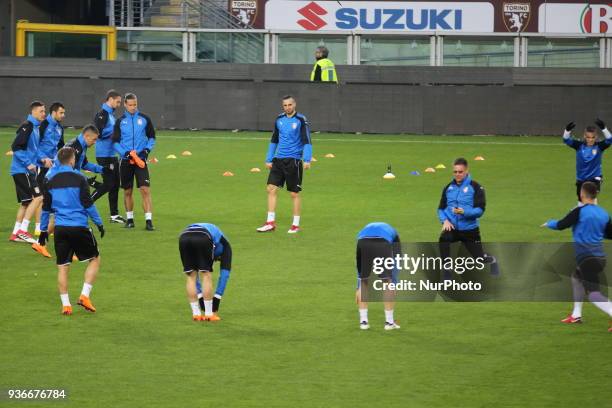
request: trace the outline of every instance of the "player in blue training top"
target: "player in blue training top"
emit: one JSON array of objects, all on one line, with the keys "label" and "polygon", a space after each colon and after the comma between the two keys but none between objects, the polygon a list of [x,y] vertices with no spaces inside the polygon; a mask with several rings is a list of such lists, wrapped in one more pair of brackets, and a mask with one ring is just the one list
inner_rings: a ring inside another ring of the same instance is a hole
[{"label": "player in blue training top", "polygon": [[[232,250],[230,244],[222,232],[216,225],[208,223],[195,223],[188,226],[181,234],[179,238],[179,249],[182,262],[187,281],[186,285],[187,295],[192,311],[193,321],[217,321],[221,320],[217,313],[230,275],[232,256]],[[213,264],[216,259],[220,261],[221,270],[215,294],[213,300],[213,285],[212,280]],[[203,296],[202,305],[199,304],[197,295],[200,291]],[[202,278],[202,285],[199,278],[200,273]],[[204,316],[200,315],[203,308]]]},{"label": "player in blue training top", "polygon": [[603,132],[605,140],[597,142],[597,135],[595,126],[587,126],[584,132],[582,141],[572,138],[571,132],[576,126],[574,122],[570,122],[565,128],[563,136],[563,142],[570,147],[576,150],[576,191],[580,206],[580,194],[582,183],[589,181],[593,183],[597,186],[597,190],[600,191],[602,179],[602,157],[603,153],[612,143],[612,135],[604,123],[601,119],[597,119],[596,124]]},{"label": "player in blue training top", "polygon": [[[571,227],[573,236],[577,268],[571,277],[574,300],[574,308],[572,313],[562,320],[563,323],[581,323],[583,301],[586,290],[588,294],[588,300],[603,311],[612,319],[612,303],[600,292],[599,277],[600,273],[605,269],[606,257],[602,243],[603,238],[612,238],[612,222],[607,212],[595,203],[598,192],[596,183],[590,182],[584,182],[581,187],[580,198],[583,205],[575,208],[560,220],[550,220],[541,226],[556,230],[561,230]],[[607,330],[612,333],[612,325]]]},{"label": "player in blue training top", "polygon": [[46,114],[45,105],[39,101],[33,101],[30,105],[30,112],[26,121],[21,124],[16,132],[16,136],[11,147],[13,153],[10,172],[15,184],[17,199],[19,205],[14,228],[9,240],[13,242],[23,242],[36,243],[34,239],[28,232],[30,221],[42,202],[42,192],[36,181],[39,140],[40,142],[39,127]]},{"label": "player in blue training top", "polygon": [[100,135],[96,145],[96,157],[97,163],[110,169],[110,171],[103,175],[104,183],[107,185],[110,214],[110,222],[113,223],[125,224],[125,219],[119,214],[118,205],[119,190],[120,184],[119,161],[115,150],[113,144],[114,127],[116,122],[114,115],[115,110],[121,106],[122,98],[119,93],[112,89],[107,92],[105,101],[102,105],[100,111],[94,116],[94,124],[100,130]]},{"label": "player in blue training top", "polygon": [[[380,222],[368,223],[358,234],[357,239],[356,261],[357,269],[357,284],[356,299],[358,306],[360,318],[360,329],[365,330],[369,329],[368,314],[368,303],[362,300],[362,291],[368,289],[368,280],[374,267],[373,263],[375,258],[393,258],[398,251],[400,242],[399,236],[397,232],[393,227],[386,223]],[[401,328],[396,323],[393,316],[394,310],[394,302],[392,299],[393,293],[388,291],[385,294],[384,310],[385,308],[385,330],[392,330]],[[389,281],[395,280],[394,273],[394,269],[386,269],[379,274],[377,274],[382,280]]]},{"label": "player in blue training top", "polygon": [[312,147],[310,133],[310,126],[305,116],[296,111],[296,101],[294,97],[287,95],[282,100],[283,113],[277,117],[266,160],[266,166],[270,171],[267,183],[268,201],[268,214],[266,223],[257,229],[258,232],[268,232],[276,229],[275,216],[275,211],[277,200],[277,191],[286,183],[293,201],[293,223],[288,233],[293,234],[299,232],[300,228],[301,199],[299,194],[302,188],[303,169],[309,169],[312,157]]},{"label": "player in blue training top", "polygon": [[56,154],[60,165],[53,168],[54,172],[48,171],[44,192],[43,207],[41,219],[41,234],[39,238],[39,244],[44,246],[48,239],[48,230],[49,216],[52,212],[55,217],[55,226],[54,239],[58,270],[58,287],[63,308],[61,314],[68,315],[72,314],[72,308],[68,295],[68,274],[73,255],[77,256],[80,261],[88,261],[89,263],[85,272],[83,288],[78,303],[87,310],[93,312],[97,311],[90,299],[90,293],[99,269],[100,259],[96,240],[88,224],[89,217],[96,224],[102,238],[104,234],[103,223],[90,195],[86,178],[79,171],[74,169],[76,162],[76,157],[74,149],[70,147],[64,147]]}]

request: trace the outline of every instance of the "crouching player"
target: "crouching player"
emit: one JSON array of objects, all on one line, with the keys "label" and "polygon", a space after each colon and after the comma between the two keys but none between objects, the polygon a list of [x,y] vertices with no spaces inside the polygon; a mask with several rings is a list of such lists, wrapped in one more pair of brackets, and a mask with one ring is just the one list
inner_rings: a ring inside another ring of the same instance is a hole
[{"label": "crouching player", "polygon": [[[356,258],[358,279],[357,283],[356,300],[358,305],[360,318],[360,329],[365,330],[369,329],[368,316],[368,305],[367,301],[362,301],[364,295],[368,289],[368,280],[373,268],[374,258],[393,258],[400,243],[400,239],[398,234],[395,229],[386,223],[379,222],[375,222],[366,225],[359,233],[357,237],[357,243]],[[384,330],[391,330],[401,328],[396,323],[393,316],[394,310],[394,291],[386,290],[384,295],[385,323]],[[378,274],[379,278],[386,282],[395,281],[393,270],[385,269],[382,273]]]},{"label": "crouching player", "polygon": [[53,211],[55,218],[55,228],[54,239],[58,270],[58,287],[63,308],[61,314],[72,315],[72,308],[68,294],[68,275],[71,261],[74,253],[82,261],[89,261],[85,272],[83,288],[78,303],[87,310],[93,312],[97,311],[90,299],[90,294],[99,269],[100,259],[96,240],[87,222],[90,217],[99,230],[101,238],[105,235],[101,218],[91,198],[86,178],[78,171],[73,168],[75,164],[75,150],[69,147],[64,147],[58,151],[59,165],[48,179],[43,196],[43,208],[41,216],[41,233],[39,239],[39,244],[44,246],[48,239],[49,214]]},{"label": "crouching player", "polygon": [[[583,205],[575,208],[560,220],[550,220],[541,226],[556,230],[561,230],[571,227],[573,236],[577,268],[571,277],[574,301],[574,308],[571,314],[561,321],[563,323],[581,323],[583,300],[586,292],[590,301],[612,319],[612,303],[600,292],[599,275],[605,270],[606,256],[602,243],[604,238],[612,239],[612,222],[607,212],[596,204],[598,185],[588,180],[581,185],[580,200]],[[607,330],[612,333],[612,325]]]},{"label": "crouching player", "polygon": [[[217,313],[231,270],[232,250],[229,243],[220,229],[212,223],[196,223],[188,226],[181,234],[179,238],[179,250],[186,278],[186,287],[187,295],[192,311],[193,321],[217,321],[221,320]],[[213,263],[216,259],[220,261],[221,271],[215,295],[213,301],[213,285],[212,281]],[[198,290],[202,292],[204,317],[202,316],[197,294]],[[201,285],[198,289],[200,279],[198,274],[201,274]]]}]

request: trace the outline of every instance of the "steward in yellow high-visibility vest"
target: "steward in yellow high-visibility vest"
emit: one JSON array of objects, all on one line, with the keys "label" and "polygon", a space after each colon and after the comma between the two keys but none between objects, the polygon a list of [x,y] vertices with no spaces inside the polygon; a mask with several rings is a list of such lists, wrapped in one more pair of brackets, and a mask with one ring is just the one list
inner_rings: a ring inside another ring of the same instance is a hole
[{"label": "steward in yellow high-visibility vest", "polygon": [[329,82],[338,83],[338,79],[334,63],[328,58],[329,50],[325,47],[321,46],[316,49],[315,53],[315,57],[317,60],[314,66],[312,71],[310,80],[313,82]]}]

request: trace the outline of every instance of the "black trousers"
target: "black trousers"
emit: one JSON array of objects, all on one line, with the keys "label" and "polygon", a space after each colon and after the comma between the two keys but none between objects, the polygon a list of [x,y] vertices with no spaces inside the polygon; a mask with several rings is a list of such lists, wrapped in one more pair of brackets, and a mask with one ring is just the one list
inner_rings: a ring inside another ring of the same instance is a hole
[{"label": "black trousers", "polygon": [[99,186],[95,186],[96,190],[92,196],[94,201],[98,199],[108,191],[108,196],[110,215],[114,216],[119,214],[118,207],[118,200],[120,183],[119,160],[115,157],[97,157],[97,163],[108,168],[112,167],[112,171],[103,173],[103,183]]},{"label": "black trousers", "polygon": [[485,256],[481,241],[479,227],[471,230],[465,230],[461,231],[456,229],[449,231],[443,231],[440,236],[439,241],[440,252],[442,259],[450,257],[450,244],[454,242],[462,242],[470,254],[474,257],[483,257]]}]

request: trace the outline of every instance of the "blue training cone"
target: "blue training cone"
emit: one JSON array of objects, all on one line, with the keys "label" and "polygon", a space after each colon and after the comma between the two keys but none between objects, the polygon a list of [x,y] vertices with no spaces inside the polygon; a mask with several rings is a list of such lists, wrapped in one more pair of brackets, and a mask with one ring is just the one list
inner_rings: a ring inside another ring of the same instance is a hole
[{"label": "blue training cone", "polygon": [[415,170],[416,171],[412,171],[410,174],[415,176],[419,176],[420,174],[419,172]]}]

